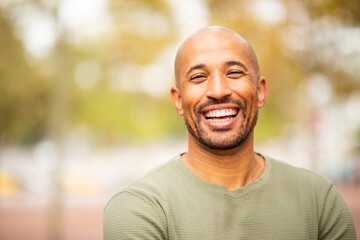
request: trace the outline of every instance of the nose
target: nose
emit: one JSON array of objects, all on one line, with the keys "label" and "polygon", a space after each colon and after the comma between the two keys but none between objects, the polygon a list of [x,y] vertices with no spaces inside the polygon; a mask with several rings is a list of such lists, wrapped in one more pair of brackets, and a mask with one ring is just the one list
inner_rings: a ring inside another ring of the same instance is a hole
[{"label": "nose", "polygon": [[216,73],[209,79],[207,87],[206,95],[208,98],[219,99],[220,99],[226,96],[230,96],[232,92],[227,79],[219,73]]}]

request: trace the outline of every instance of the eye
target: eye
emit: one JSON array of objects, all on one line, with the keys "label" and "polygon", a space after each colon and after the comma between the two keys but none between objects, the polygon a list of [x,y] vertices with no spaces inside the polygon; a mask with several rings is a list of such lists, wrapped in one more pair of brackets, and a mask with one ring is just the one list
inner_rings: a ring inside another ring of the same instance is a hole
[{"label": "eye", "polygon": [[238,70],[232,70],[228,72],[227,75],[228,77],[233,78],[239,78],[244,75],[244,71]]},{"label": "eye", "polygon": [[196,74],[190,77],[191,82],[192,81],[200,81],[205,80],[206,76],[207,75],[201,74]]}]

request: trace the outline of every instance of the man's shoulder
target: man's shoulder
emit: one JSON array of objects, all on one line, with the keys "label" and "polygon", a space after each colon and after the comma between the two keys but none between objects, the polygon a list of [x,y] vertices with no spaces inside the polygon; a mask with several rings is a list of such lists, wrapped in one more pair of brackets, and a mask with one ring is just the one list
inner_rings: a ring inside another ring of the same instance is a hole
[{"label": "man's shoulder", "polygon": [[145,201],[149,200],[151,201],[164,197],[166,190],[172,187],[172,182],[180,177],[179,171],[176,165],[179,160],[179,155],[170,160],[156,167],[137,178],[125,187],[121,189],[111,198],[109,202],[113,201],[114,199],[129,198],[133,198],[133,197],[145,200]]},{"label": "man's shoulder", "polygon": [[142,185],[147,185],[152,183],[156,184],[160,184],[160,185],[165,183],[168,182],[170,177],[177,177],[178,173],[178,171],[177,162],[180,161],[180,156],[178,155],[163,163],[155,167],[134,180],[126,187],[126,189],[130,189],[137,186]]},{"label": "man's shoulder", "polygon": [[282,161],[277,160],[270,158],[271,163],[272,173],[272,177],[284,183],[294,185],[312,186],[316,188],[322,188],[329,189],[333,184],[331,180],[324,176],[311,170],[291,165]]}]

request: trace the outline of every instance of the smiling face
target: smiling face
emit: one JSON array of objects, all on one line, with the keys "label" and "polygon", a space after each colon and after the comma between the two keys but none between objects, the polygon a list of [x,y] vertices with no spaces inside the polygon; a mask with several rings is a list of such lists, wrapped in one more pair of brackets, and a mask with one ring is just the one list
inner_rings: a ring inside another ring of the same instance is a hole
[{"label": "smiling face", "polygon": [[207,28],[190,37],[180,48],[177,55],[175,64],[176,86],[171,89],[172,100],[179,114],[184,117],[190,138],[195,138],[195,142],[212,149],[223,150],[232,149],[242,145],[252,136],[257,117],[257,110],[265,104],[266,90],[266,83],[264,78],[259,76],[259,72],[255,55],[249,44],[242,37],[228,29],[220,28]]}]

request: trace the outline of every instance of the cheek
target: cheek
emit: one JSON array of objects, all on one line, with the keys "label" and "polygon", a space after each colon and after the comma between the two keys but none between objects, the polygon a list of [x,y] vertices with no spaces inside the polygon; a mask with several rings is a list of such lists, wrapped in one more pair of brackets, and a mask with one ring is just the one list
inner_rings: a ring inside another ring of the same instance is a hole
[{"label": "cheek", "polygon": [[204,88],[202,85],[194,85],[186,87],[183,90],[183,104],[184,108],[193,108],[201,101],[202,97],[204,94],[205,93]]},{"label": "cheek", "polygon": [[240,97],[247,101],[251,101],[256,100],[257,90],[256,86],[249,80],[247,81],[236,81],[232,86],[233,91],[237,93]]},{"label": "cheek", "polygon": [[185,93],[190,96],[194,96],[193,97],[201,95],[206,92],[207,84],[207,83],[205,80],[204,82],[196,84],[188,84],[188,85],[184,87],[184,93]]}]

